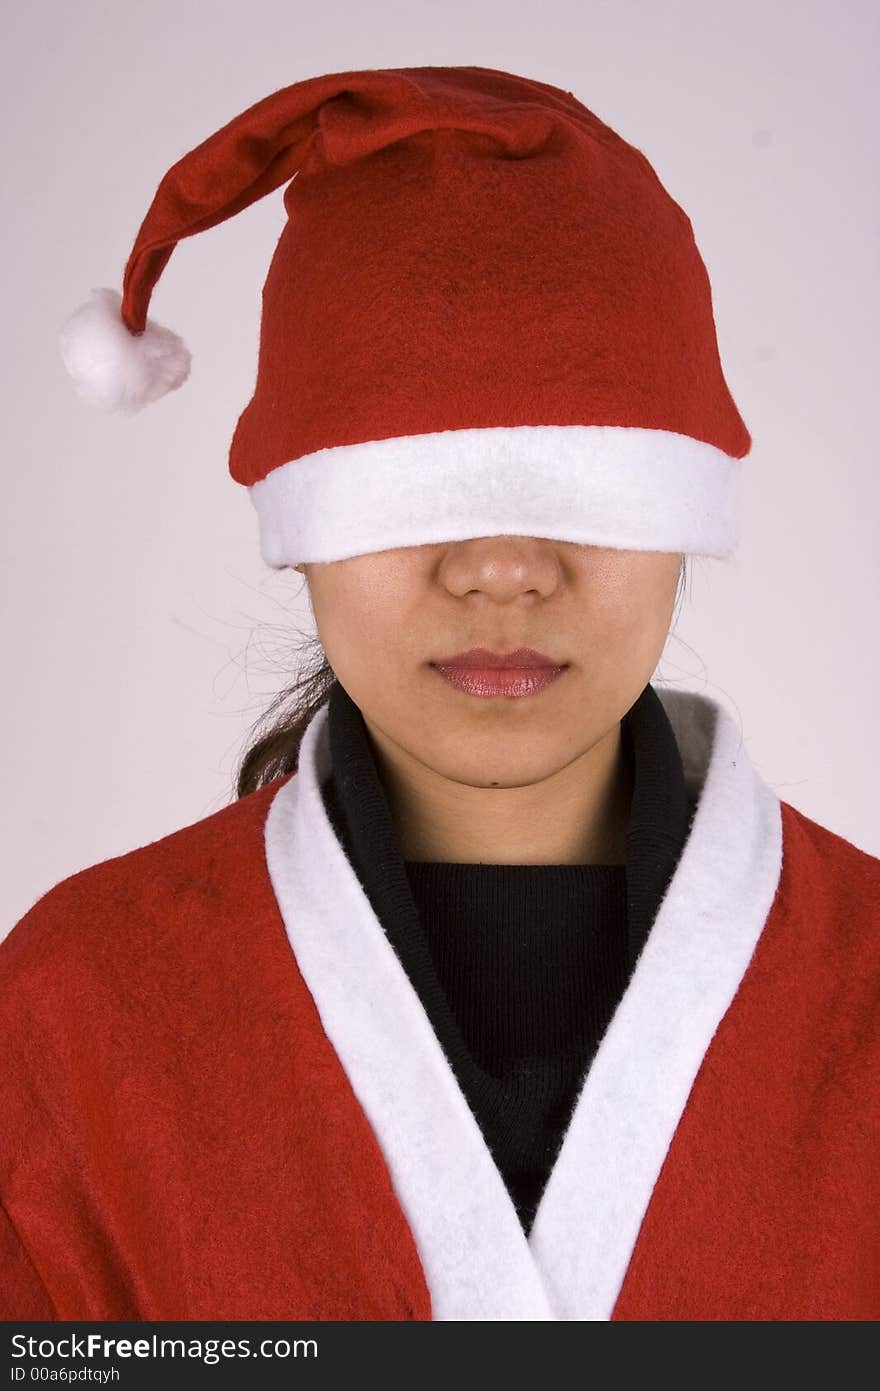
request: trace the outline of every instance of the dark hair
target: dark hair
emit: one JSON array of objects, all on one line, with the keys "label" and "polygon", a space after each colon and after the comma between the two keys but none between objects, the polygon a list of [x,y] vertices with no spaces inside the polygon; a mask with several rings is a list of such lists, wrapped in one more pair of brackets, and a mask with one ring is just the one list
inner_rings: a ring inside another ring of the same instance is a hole
[{"label": "dark hair", "polygon": [[[299,671],[294,681],[278,694],[249,731],[244,752],[238,764],[235,776],[235,790],[237,799],[296,769],[301,741],[307,725],[328,698],[336,675],[325,655],[319,636],[306,636],[300,651]],[[687,555],[683,555],[675,604],[678,609],[687,577]]]}]

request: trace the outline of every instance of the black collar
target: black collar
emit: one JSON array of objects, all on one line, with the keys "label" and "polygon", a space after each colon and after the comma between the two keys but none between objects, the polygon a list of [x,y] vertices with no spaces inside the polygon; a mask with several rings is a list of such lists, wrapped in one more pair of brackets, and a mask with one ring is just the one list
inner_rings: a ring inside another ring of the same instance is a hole
[{"label": "black collar", "polygon": [[[410,975],[428,995],[424,1002],[441,1036],[456,1034],[448,1005],[435,979],[430,958],[368,731],[360,710],[337,679],[330,689],[328,715],[329,739],[333,773],[322,789],[330,818],[372,906]],[[633,770],[633,795],[626,837],[626,891],[628,971],[635,965],[687,838],[693,809],[687,794],[682,763],[675,736],[658,694],[649,683],[621,722],[622,741]]]}]

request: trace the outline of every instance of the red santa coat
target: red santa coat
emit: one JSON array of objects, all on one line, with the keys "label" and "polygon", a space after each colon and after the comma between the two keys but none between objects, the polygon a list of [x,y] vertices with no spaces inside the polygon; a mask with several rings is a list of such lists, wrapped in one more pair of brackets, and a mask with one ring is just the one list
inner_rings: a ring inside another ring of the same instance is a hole
[{"label": "red santa coat", "polygon": [[10,1319],[537,1320],[875,1319],[880,1316],[880,862],[780,800],[754,769],[732,716],[705,695],[659,689],[699,802],[688,840],[636,968],[591,1065],[528,1238],[423,1008],[328,821],[319,786],[330,770],[325,706],[305,731],[298,771],[155,843],[76,873],[46,893],[0,943],[0,1198],[0,1316]]}]

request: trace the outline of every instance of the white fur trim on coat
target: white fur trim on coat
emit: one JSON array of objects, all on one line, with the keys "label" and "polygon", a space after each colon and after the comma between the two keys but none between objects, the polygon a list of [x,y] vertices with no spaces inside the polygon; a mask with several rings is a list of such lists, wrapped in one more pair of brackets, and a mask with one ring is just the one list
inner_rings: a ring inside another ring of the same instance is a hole
[{"label": "white fur trim on coat", "polygon": [[331,769],[326,704],[314,715],[302,739],[298,772],[274,796],[264,828],[268,870],[293,952],[331,1042],[374,1131],[419,1251],[436,1320],[610,1320],[651,1195],[703,1058],[749,964],[775,896],[783,862],[780,800],[752,766],[733,716],[707,695],[657,687],[682,753],[686,784],[700,796],[688,840],[633,973],[589,1070],[527,1240],[508,1191],[419,999],[336,836],[320,791]]}]

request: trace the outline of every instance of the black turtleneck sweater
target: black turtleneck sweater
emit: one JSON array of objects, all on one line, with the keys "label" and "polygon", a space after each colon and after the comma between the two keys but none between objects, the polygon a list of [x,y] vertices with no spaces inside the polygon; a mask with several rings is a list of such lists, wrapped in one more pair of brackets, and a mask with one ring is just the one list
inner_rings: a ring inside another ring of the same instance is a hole
[{"label": "black turtleneck sweater", "polygon": [[510,865],[404,861],[370,737],[360,710],[337,679],[330,690],[328,718],[332,773],[321,789],[330,819],[380,922],[415,988],[528,1232],[588,1068],[628,982],[685,843],[694,808],[688,797],[678,745],[659,697],[650,683],[621,722],[622,745],[633,775],[633,794],[626,838],[626,865]]}]

